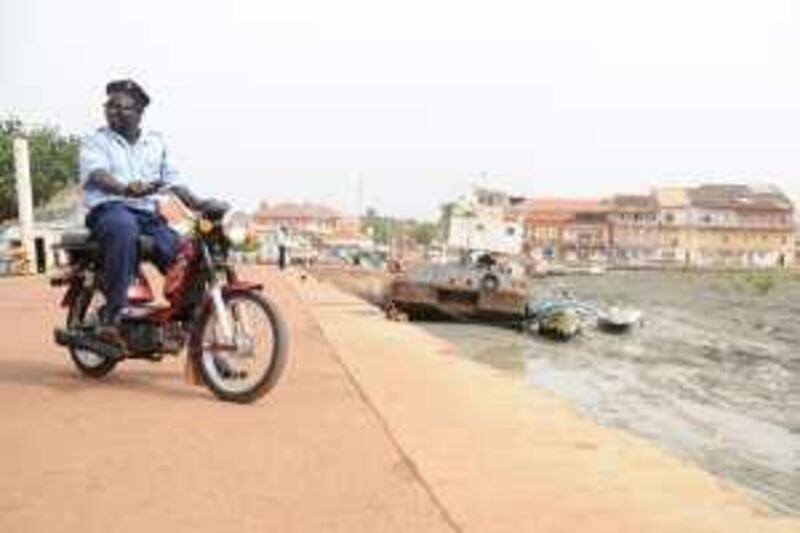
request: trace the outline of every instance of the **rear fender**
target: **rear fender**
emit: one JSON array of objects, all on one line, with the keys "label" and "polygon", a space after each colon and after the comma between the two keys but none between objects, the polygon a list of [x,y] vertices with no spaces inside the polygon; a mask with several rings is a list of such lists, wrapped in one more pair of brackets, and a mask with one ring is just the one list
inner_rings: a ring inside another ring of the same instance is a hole
[{"label": "rear fender", "polygon": [[78,296],[81,290],[83,285],[82,280],[73,280],[70,284],[66,292],[63,297],[60,305],[64,308],[70,308]]},{"label": "rear fender", "polygon": [[77,297],[81,290],[84,284],[84,274],[82,270],[78,269],[74,269],[62,274],[55,276],[49,280],[52,287],[58,287],[67,285],[67,290],[62,299],[60,305],[66,308],[70,307]]}]

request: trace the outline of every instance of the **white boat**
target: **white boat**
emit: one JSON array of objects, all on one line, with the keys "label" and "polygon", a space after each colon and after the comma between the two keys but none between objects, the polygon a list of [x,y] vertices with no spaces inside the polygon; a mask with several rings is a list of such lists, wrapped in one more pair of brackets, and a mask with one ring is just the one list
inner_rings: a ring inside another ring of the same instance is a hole
[{"label": "white boat", "polygon": [[597,317],[597,324],[599,328],[609,332],[625,332],[642,322],[642,312],[636,309],[613,306],[599,313]]}]

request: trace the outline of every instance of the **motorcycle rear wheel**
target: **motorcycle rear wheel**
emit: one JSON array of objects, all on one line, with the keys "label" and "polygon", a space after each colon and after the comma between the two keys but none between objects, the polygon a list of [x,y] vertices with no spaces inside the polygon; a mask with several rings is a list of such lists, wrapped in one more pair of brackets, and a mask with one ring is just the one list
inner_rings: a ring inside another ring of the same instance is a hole
[{"label": "motorcycle rear wheel", "polygon": [[[96,289],[82,288],[69,309],[67,320],[67,328],[75,328],[84,325],[86,320],[97,320],[97,312],[103,303],[97,299],[102,297],[102,293]],[[117,360],[101,356],[91,351],[70,347],[69,350],[72,361],[82,375],[96,379],[102,378],[112,371],[117,364]]]},{"label": "motorcycle rear wheel", "polygon": [[202,318],[198,329],[200,346],[196,361],[202,380],[218,399],[239,403],[250,403],[262,397],[275,386],[286,364],[288,350],[286,328],[273,303],[261,294],[243,291],[230,293],[223,299],[230,316],[234,333],[233,346],[229,348],[222,347],[221,328],[214,309],[211,305]]}]

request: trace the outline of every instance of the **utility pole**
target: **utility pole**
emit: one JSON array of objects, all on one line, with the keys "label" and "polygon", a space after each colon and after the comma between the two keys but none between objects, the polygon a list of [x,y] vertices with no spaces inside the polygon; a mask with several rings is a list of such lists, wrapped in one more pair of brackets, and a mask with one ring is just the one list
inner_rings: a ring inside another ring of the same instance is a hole
[{"label": "utility pole", "polygon": [[358,176],[357,189],[357,215],[359,219],[364,215],[363,210],[364,190],[363,177],[360,173]]},{"label": "utility pole", "polygon": [[28,144],[27,138],[18,133],[13,140],[13,148],[18,208],[18,217],[20,228],[20,236],[26,262],[25,270],[30,274],[35,273],[36,266],[33,227],[33,200],[30,175],[30,168]]}]

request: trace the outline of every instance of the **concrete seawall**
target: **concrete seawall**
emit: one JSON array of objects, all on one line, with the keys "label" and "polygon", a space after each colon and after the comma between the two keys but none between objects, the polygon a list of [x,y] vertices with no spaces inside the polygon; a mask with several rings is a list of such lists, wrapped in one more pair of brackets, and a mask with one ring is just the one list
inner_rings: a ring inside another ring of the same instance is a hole
[{"label": "concrete seawall", "polygon": [[294,284],[348,373],[395,442],[459,531],[613,532],[739,532],[799,531],[800,520],[769,517],[765,510],[725,483],[625,432],[600,427],[577,415],[569,405],[548,393],[530,389],[504,375],[453,356],[453,347],[412,325],[386,321],[374,307],[331,286],[311,280]]}]

